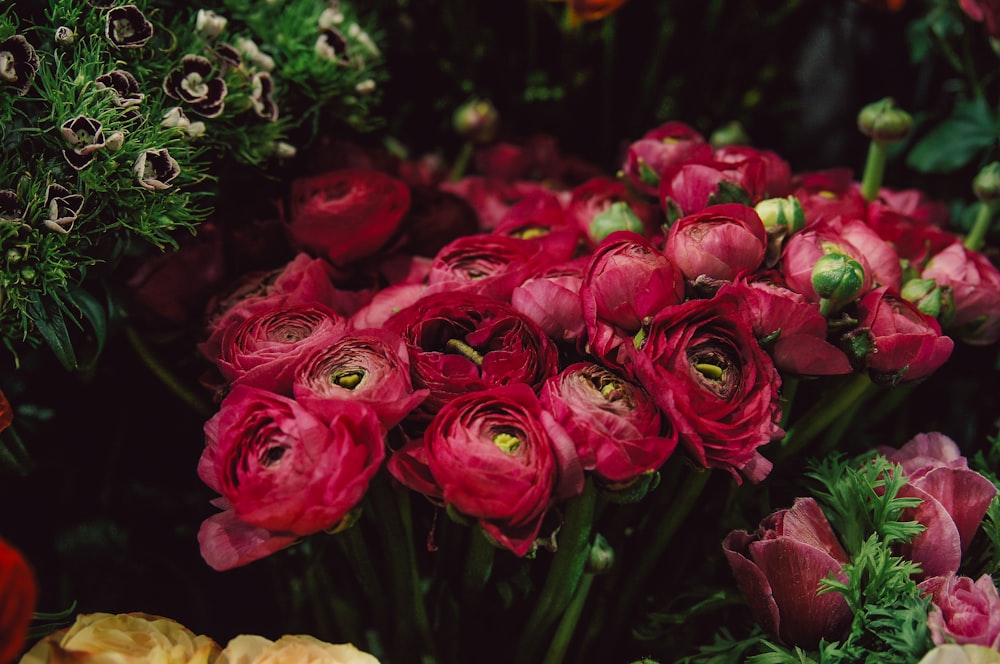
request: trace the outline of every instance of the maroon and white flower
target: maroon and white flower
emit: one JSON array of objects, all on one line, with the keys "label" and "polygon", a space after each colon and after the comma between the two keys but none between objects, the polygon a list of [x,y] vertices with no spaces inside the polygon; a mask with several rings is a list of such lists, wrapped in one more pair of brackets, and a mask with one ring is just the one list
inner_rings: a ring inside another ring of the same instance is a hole
[{"label": "maroon and white flower", "polygon": [[25,94],[30,87],[39,67],[39,59],[33,46],[21,35],[14,35],[0,42],[0,84],[15,87],[15,94],[19,96]]},{"label": "maroon and white flower", "polygon": [[16,191],[7,189],[0,190],[0,222],[13,223],[18,223],[23,222],[25,210],[23,205],[20,202]]},{"label": "maroon and white flower", "polygon": [[48,217],[42,221],[45,227],[60,234],[68,234],[72,228],[83,206],[84,198],[81,194],[72,194],[67,188],[53,182],[46,188],[46,207],[48,211]]},{"label": "maroon and white flower", "polygon": [[121,108],[128,109],[140,104],[145,96],[139,90],[139,84],[133,75],[125,70],[116,69],[97,77],[96,82],[96,88],[111,90],[115,95],[115,105]]},{"label": "maroon and white flower", "polygon": [[256,114],[263,119],[270,121],[275,121],[278,117],[278,108],[273,99],[274,84],[270,74],[266,72],[257,72],[252,77],[250,99]]},{"label": "maroon and white flower", "polygon": [[81,115],[79,115],[60,124],[60,130],[64,138],[71,145],[70,149],[63,150],[63,154],[68,163],[76,170],[80,170],[89,165],[94,158],[94,154],[105,147],[105,139],[102,124],[98,120]]},{"label": "maroon and white flower", "polygon": [[105,34],[108,40],[116,47],[127,49],[143,47],[153,37],[153,26],[139,9],[134,5],[129,4],[110,9],[106,15]]},{"label": "maroon and white flower", "polygon": [[223,112],[228,88],[222,77],[214,76],[214,68],[210,60],[202,56],[189,54],[183,57],[180,66],[170,71],[164,79],[162,86],[164,91],[169,97],[180,100],[189,105],[191,111],[205,117],[217,117]]},{"label": "maroon and white flower", "polygon": [[140,186],[151,191],[162,190],[171,187],[170,182],[180,174],[180,168],[177,162],[169,154],[167,148],[155,150],[146,150],[137,158],[134,168]]}]

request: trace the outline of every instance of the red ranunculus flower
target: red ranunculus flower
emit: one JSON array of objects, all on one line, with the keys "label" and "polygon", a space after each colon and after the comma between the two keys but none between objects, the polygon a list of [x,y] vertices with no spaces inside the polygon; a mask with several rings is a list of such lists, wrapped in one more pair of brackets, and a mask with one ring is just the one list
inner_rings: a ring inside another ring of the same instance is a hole
[{"label": "red ranunculus flower", "polygon": [[767,235],[761,219],[753,208],[738,204],[727,204],[708,207],[701,211],[678,219],[672,224],[667,236],[664,254],[691,281],[703,276],[718,280],[732,280],[737,274],[754,271],[762,264],[767,246]]},{"label": "red ranunculus flower", "polygon": [[571,261],[553,266],[536,276],[528,279],[513,290],[511,297],[512,306],[540,326],[547,336],[558,341],[575,343],[584,337],[586,329],[579,292],[582,286],[584,271],[590,257],[582,257]]},{"label": "red ranunculus flower", "polygon": [[734,199],[752,205],[763,200],[767,185],[766,165],[761,159],[753,159],[733,164],[714,160],[704,163],[691,163],[673,167],[661,174],[659,193],[661,204],[669,219],[696,213],[715,203],[732,201],[734,194],[741,198]]},{"label": "red ranunculus flower", "polygon": [[764,164],[764,177],[765,187],[762,196],[766,198],[786,197],[792,193],[792,179],[789,164],[775,152],[742,145],[730,145],[717,148],[713,154],[713,158],[720,163],[737,164],[756,159]]},{"label": "red ranunculus flower", "polygon": [[934,279],[939,286],[950,289],[954,305],[954,315],[946,323],[946,328],[964,342],[974,345],[988,345],[1000,340],[1000,270],[981,253],[967,249],[959,242],[955,242],[933,256],[921,274],[924,279]]},{"label": "red ranunculus flower", "polygon": [[579,494],[583,487],[583,473],[572,441],[547,412],[542,409],[535,394],[527,385],[514,384],[459,396],[443,407],[429,425],[422,440],[406,445],[389,460],[389,471],[403,484],[452,506],[463,514],[476,519],[486,533],[518,556],[524,556],[532,549],[546,512],[554,504]]},{"label": "red ranunculus flower", "polygon": [[2,390],[0,390],[0,432],[9,427],[13,420],[13,410],[8,400]]},{"label": "red ranunculus flower", "polygon": [[278,392],[285,392],[277,383],[277,374],[280,367],[300,345],[315,335],[327,340],[338,337],[346,329],[347,323],[346,319],[327,307],[317,304],[304,304],[259,312],[239,324],[228,329],[222,340],[220,357],[214,359],[217,367],[224,378],[232,382],[245,378],[249,374],[257,374],[252,380],[256,384]]},{"label": "red ranunculus flower", "polygon": [[392,428],[426,397],[427,390],[414,391],[410,376],[409,356],[404,343],[399,336],[385,329],[355,330],[334,340],[317,340],[304,348],[294,369],[292,390],[296,400],[308,409],[315,410],[313,403],[331,400],[351,400],[363,402],[373,409],[386,429]]},{"label": "red ranunculus flower", "polygon": [[820,581],[832,574],[842,576],[841,569],[849,560],[821,509],[813,498],[797,498],[791,508],[776,512],[765,519],[754,534],[737,530],[730,533],[723,542],[723,549],[740,589],[747,601],[755,619],[766,632],[781,639],[784,643],[808,648],[816,646],[822,638],[829,641],[842,639],[850,626],[853,615],[843,595],[834,591],[819,595]]},{"label": "red ranunculus flower", "polygon": [[793,179],[794,190],[793,194],[800,202],[803,208],[807,225],[836,218],[865,219],[866,202],[860,191],[859,185],[853,181],[853,175],[850,169],[831,169],[826,171],[798,174]]},{"label": "red ranunculus flower", "polygon": [[582,235],[588,239],[592,247],[609,234],[593,227],[594,219],[611,208],[616,203],[625,203],[642,224],[642,229],[631,229],[641,233],[649,239],[659,235],[660,212],[655,206],[635,199],[630,193],[624,182],[606,177],[595,177],[573,189],[567,210],[567,214],[576,224]]},{"label": "red ranunculus flower", "polygon": [[430,394],[417,410],[418,418],[433,415],[445,404],[461,394],[514,383],[525,383],[537,389],[557,368],[558,353],[555,345],[536,324],[509,305],[478,294],[457,292],[428,294],[387,320],[386,327],[400,334],[406,343],[409,354],[414,385],[418,389],[429,388]]},{"label": "red ranunculus flower", "polygon": [[731,292],[746,303],[745,311],[757,339],[770,354],[777,368],[790,373],[806,376],[841,375],[852,372],[852,368],[846,355],[827,340],[828,324],[817,305],[772,279],[763,278],[752,281],[740,280],[724,285],[719,292]]},{"label": "red ranunculus flower", "polygon": [[864,281],[859,294],[864,294],[872,288],[872,278],[873,272],[863,252],[846,239],[831,222],[817,222],[792,235],[786,242],[781,259],[780,270],[789,288],[813,301],[820,300],[813,286],[812,280],[814,267],[819,259],[829,254],[840,254],[859,263],[864,271]]},{"label": "red ranunculus flower", "polygon": [[674,450],[678,437],[670,423],[663,419],[657,406],[643,388],[624,379],[612,371],[598,364],[583,362],[570,365],[544,383],[539,400],[569,434],[586,469],[593,471],[606,483],[621,484],[631,482],[644,473],[657,470]]},{"label": "red ranunculus flower", "polygon": [[629,146],[622,170],[631,183],[641,191],[654,197],[657,193],[661,174],[673,166],[685,163],[702,163],[711,159],[712,149],[703,136],[687,125],[676,121],[671,121],[646,133],[642,138],[634,142]]},{"label": "red ranunculus flower", "polygon": [[440,188],[466,200],[477,213],[480,231],[488,231],[494,229],[499,222],[514,204],[531,194],[544,193],[548,191],[541,183],[521,181],[509,182],[498,177],[467,176],[456,182],[443,182]]},{"label": "red ranunculus flower", "polygon": [[927,619],[933,642],[937,645],[949,643],[980,645],[1000,651],[1000,595],[992,578],[985,574],[975,581],[971,578],[950,573],[925,580],[918,587],[931,599],[932,607]]},{"label": "red ranunculus flower", "polygon": [[935,319],[919,311],[915,305],[903,299],[884,286],[867,293],[857,304],[857,327],[844,336],[854,360],[865,366],[875,382],[893,384],[918,380],[927,376],[941,366],[949,357],[955,344],[948,336],[942,336],[940,327]]},{"label": "red ranunculus flower", "polygon": [[203,522],[198,537],[203,557],[211,567],[221,570],[243,565],[266,556],[294,542],[299,537],[337,527],[362,498],[385,456],[383,432],[374,410],[359,401],[327,401],[309,411],[291,399],[256,388],[237,385],[224,400],[218,413],[205,424],[206,445],[197,470],[202,480],[222,496],[212,503],[224,510]]},{"label": "red ranunculus flower", "polygon": [[404,182],[375,170],[345,169],[296,180],[292,185],[286,223],[289,236],[293,244],[315,255],[324,257],[336,265],[345,265],[371,256],[384,246],[395,233],[410,204],[410,190]]},{"label": "red ranunculus flower", "polygon": [[759,346],[743,313],[744,303],[732,294],[720,294],[711,299],[690,301],[665,308],[652,319],[639,347],[631,352],[636,376],[678,430],[681,441],[701,466],[738,471],[753,481],[764,479],[771,465],[756,449],[782,435],[779,425],[781,410],[778,399],[781,380],[770,358]]},{"label": "red ranunculus flower", "polygon": [[37,599],[37,586],[33,571],[21,553],[0,537],[0,662],[13,662],[25,644]]},{"label": "red ranunculus flower", "polygon": [[897,450],[885,446],[878,449],[889,461],[900,464],[907,480],[899,495],[903,497],[916,497],[921,499],[921,504],[904,512],[902,519],[918,521],[926,528],[909,542],[901,546],[902,555],[920,564],[922,577],[937,576],[958,571],[963,555],[967,550],[997,490],[989,480],[971,469],[954,441],[940,433],[932,432],[918,435]]}]

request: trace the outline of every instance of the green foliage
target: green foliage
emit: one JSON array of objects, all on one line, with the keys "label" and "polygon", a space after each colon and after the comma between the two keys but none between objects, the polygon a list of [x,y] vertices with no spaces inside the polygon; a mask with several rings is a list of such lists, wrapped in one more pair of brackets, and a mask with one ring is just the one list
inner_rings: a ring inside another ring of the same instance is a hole
[{"label": "green foliage", "polygon": [[812,492],[823,507],[835,531],[839,533],[846,550],[853,557],[861,553],[872,535],[876,535],[886,545],[907,541],[924,529],[915,521],[898,521],[904,509],[917,506],[921,501],[917,498],[898,498],[898,491],[907,482],[900,466],[892,464],[881,455],[868,454],[848,461],[841,454],[834,454],[822,460],[810,462],[807,476],[819,482],[821,486]]},{"label": "green foliage", "polygon": [[908,166],[922,173],[946,173],[954,171],[972,162],[983,151],[995,146],[997,141],[997,124],[992,110],[984,97],[975,97],[955,107],[951,115],[916,143],[908,155],[906,162]]}]

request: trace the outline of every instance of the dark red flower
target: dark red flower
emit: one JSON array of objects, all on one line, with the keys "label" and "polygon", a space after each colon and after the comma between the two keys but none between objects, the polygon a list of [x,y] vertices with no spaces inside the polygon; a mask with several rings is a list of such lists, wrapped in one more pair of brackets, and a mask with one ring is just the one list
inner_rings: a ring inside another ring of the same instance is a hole
[{"label": "dark red flower", "polygon": [[138,48],[143,46],[153,37],[153,26],[135,5],[129,4],[111,8],[106,15],[105,36],[116,47],[126,49]]},{"label": "dark red flower", "polygon": [[388,319],[385,326],[399,333],[407,344],[415,388],[429,388],[430,394],[417,410],[424,416],[434,414],[445,404],[461,394],[514,383],[524,383],[537,389],[544,380],[555,373],[557,365],[557,348],[536,324],[507,304],[473,293],[447,292],[427,295]]},{"label": "dark red flower", "polygon": [[793,178],[795,188],[793,194],[800,202],[804,212],[807,225],[814,223],[839,217],[847,219],[865,219],[866,202],[860,191],[860,186],[854,182],[852,172],[848,169],[831,169],[824,171],[800,174]]},{"label": "dark red flower", "polygon": [[791,508],[774,513],[765,519],[754,534],[737,530],[730,533],[723,542],[723,550],[741,591],[748,603],[755,619],[765,632],[781,639],[784,643],[808,648],[815,647],[822,638],[831,641],[842,639],[846,634],[853,616],[842,593],[830,592],[819,595],[820,582],[832,574],[842,577],[841,569],[849,560],[821,509],[812,498],[797,498]]},{"label": "dark red flower", "polygon": [[288,234],[293,244],[316,255],[323,256],[336,265],[341,266],[361,260],[374,254],[385,245],[396,232],[410,204],[410,190],[404,182],[378,171],[362,169],[345,169],[299,179],[293,182],[285,221]]},{"label": "dark red flower", "polygon": [[167,96],[187,103],[192,111],[205,117],[217,117],[223,112],[228,89],[223,77],[215,75],[213,64],[208,58],[198,55],[189,54],[182,58],[181,65],[169,72],[163,81],[162,87]]},{"label": "dark red flower", "polygon": [[964,342],[974,345],[988,345],[1000,339],[1000,271],[984,254],[968,249],[956,241],[933,256],[921,274],[923,279],[934,279],[938,286],[949,289],[953,302],[954,314],[943,322],[946,328]]},{"label": "dark red flower", "polygon": [[770,464],[756,449],[781,436],[779,392],[781,380],[769,356],[761,349],[744,314],[744,303],[733,294],[722,293],[711,299],[695,300],[663,308],[645,328],[639,346],[631,352],[636,377],[677,429],[681,442],[700,465],[740,472],[754,482],[768,475]]},{"label": "dark red flower", "polygon": [[959,4],[964,12],[972,19],[978,22],[984,23],[986,30],[992,37],[1000,39],[1000,1],[996,0],[959,0]]},{"label": "dark red flower", "polygon": [[549,338],[574,344],[585,336],[586,328],[580,295],[585,270],[590,258],[585,256],[578,259],[554,266],[533,277],[526,280],[514,289],[511,295],[511,303],[516,309],[539,325]]},{"label": "dark red flower", "polygon": [[39,59],[33,46],[21,35],[14,35],[0,42],[0,84],[15,87],[15,94],[19,96],[24,95],[30,87],[39,67]]},{"label": "dark red flower", "polygon": [[657,194],[662,174],[672,167],[685,163],[704,163],[712,158],[712,149],[703,136],[687,125],[679,122],[671,121],[646,133],[643,137],[629,146],[622,169],[623,173],[636,188],[645,193],[653,196]]},{"label": "dark red flower", "polygon": [[444,502],[462,514],[477,520],[486,533],[518,556],[524,556],[532,550],[548,508],[580,493],[583,487],[583,474],[572,440],[540,405],[533,391],[527,385],[513,384],[459,396],[443,407],[430,423],[422,440],[407,445],[391,457],[388,468],[396,479],[413,489]]}]

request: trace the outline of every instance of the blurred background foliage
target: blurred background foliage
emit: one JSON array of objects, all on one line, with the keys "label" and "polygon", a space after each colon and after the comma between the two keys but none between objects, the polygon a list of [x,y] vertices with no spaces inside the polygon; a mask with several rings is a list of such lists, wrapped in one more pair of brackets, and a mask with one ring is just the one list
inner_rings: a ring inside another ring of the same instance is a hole
[{"label": "blurred background foliage", "polygon": [[[379,28],[387,72],[376,130],[362,134],[332,123],[283,170],[264,177],[247,175],[221,193],[215,217],[240,219],[263,198],[278,198],[289,179],[324,162],[325,137],[382,146],[388,137],[414,157],[435,151],[449,161],[460,151],[460,140],[451,129],[452,110],[472,96],[490,98],[501,113],[501,140],[519,141],[540,133],[554,136],[562,153],[581,157],[614,174],[626,144],[669,119],[686,122],[706,135],[737,121],[753,146],[777,151],[797,171],[849,166],[860,175],[868,142],[855,128],[856,113],[864,104],[889,95],[915,116],[916,132],[891,161],[885,185],[896,188],[919,187],[961,209],[972,200],[969,182],[982,165],[996,157],[995,109],[997,60],[983,31],[948,0],[885,2],[781,0],[730,2],[723,0],[631,0],[604,20],[565,29],[563,3],[540,0],[497,3],[462,0],[371,0],[364,5]],[[302,545],[226,574],[214,572],[200,559],[195,535],[213,496],[195,474],[208,414],[177,398],[148,367],[142,354],[150,353],[193,391],[205,366],[194,351],[191,330],[153,329],[130,345],[124,315],[114,316],[103,356],[86,372],[68,373],[45,348],[23,356],[18,371],[7,356],[0,359],[0,386],[15,408],[15,426],[2,434],[7,461],[0,470],[0,532],[22,549],[35,566],[41,586],[40,611],[57,612],[76,602],[78,612],[138,610],[167,616],[222,642],[241,632],[269,635],[304,632],[335,639],[313,601],[323,601],[310,548]],[[750,615],[732,601],[735,591],[717,544],[729,529],[748,525],[801,493],[804,458],[780,467],[761,487],[734,488],[729,477],[715,476],[706,495],[729,495],[751,513],[699,513],[689,520],[688,545],[671,553],[658,582],[626,621],[626,630],[600,645],[616,662],[643,655],[673,659],[677,653],[710,641],[720,623],[747,633]],[[929,381],[910,390],[887,393],[873,406],[846,419],[830,444],[850,452],[879,444],[899,445],[920,431],[941,430],[969,451],[996,432],[1000,378],[996,349],[959,345],[951,361]],[[987,118],[975,115],[939,140],[955,145],[955,135],[969,139],[963,159],[943,165],[904,156],[970,101],[986,99]],[[994,127],[987,139],[967,138],[985,123]]]}]

